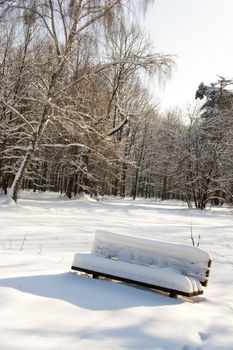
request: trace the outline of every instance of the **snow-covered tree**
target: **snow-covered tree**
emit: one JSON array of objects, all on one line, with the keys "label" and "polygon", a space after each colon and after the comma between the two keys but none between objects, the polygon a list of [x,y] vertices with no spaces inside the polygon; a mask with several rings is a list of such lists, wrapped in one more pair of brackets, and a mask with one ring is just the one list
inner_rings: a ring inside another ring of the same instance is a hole
[{"label": "snow-covered tree", "polygon": [[[118,24],[126,22],[126,8],[132,9],[132,1],[110,0],[67,0],[63,1],[59,0],[20,0],[16,1],[2,1],[0,5],[1,30],[0,35],[1,44],[0,60],[2,78],[0,82],[0,101],[2,128],[0,136],[0,180],[3,187],[11,186],[9,193],[16,202],[22,184],[44,187],[66,188],[67,193],[76,192],[80,177],[83,188],[95,187],[101,180],[97,175],[97,167],[111,168],[119,155],[115,146],[114,137],[121,132],[129,117],[130,110],[122,99],[126,90],[127,81],[132,69],[142,68],[150,71],[167,69],[172,62],[170,57],[142,51],[142,47],[135,51],[133,37],[128,36],[121,30],[121,45],[126,36],[129,50],[122,53],[114,54],[108,57],[103,57],[103,49],[110,37],[117,42],[116,29]],[[121,82],[118,87],[113,79],[114,74]],[[121,74],[119,78],[119,73],[122,69],[127,73],[127,77]],[[141,1],[145,6],[150,1]]]},{"label": "snow-covered tree", "polygon": [[196,98],[205,99],[205,101],[201,109],[201,113],[198,138],[199,146],[199,181],[200,192],[202,195],[202,202],[201,207],[205,207],[205,204],[210,200],[217,204],[226,198],[226,194],[231,196],[232,182],[232,174],[229,166],[232,164],[232,144],[233,122],[233,93],[229,88],[233,81],[221,78],[218,82],[209,86],[207,86],[201,83],[196,93]]}]

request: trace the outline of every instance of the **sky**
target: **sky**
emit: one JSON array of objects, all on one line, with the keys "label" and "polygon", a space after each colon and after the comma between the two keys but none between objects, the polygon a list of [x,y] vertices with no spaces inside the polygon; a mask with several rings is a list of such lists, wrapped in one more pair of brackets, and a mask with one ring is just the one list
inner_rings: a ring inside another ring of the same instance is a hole
[{"label": "sky", "polygon": [[177,106],[184,108],[195,103],[195,93],[199,84],[203,81],[207,85],[218,80],[218,75],[228,78],[233,78],[233,0],[155,0],[154,4],[149,10],[145,19],[145,25],[150,34],[156,52],[175,55],[175,60],[176,66],[172,74],[171,78],[164,87],[159,88],[153,83],[152,91],[161,98],[161,109],[164,110]]}]

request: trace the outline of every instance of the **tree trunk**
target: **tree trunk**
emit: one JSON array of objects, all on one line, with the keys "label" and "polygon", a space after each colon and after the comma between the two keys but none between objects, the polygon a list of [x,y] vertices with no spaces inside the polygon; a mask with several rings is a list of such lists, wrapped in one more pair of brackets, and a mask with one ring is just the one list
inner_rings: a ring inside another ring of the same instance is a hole
[{"label": "tree trunk", "polygon": [[32,157],[34,153],[32,147],[31,149],[29,148],[16,174],[13,182],[11,187],[9,191],[9,196],[11,196],[14,201],[17,202],[19,191],[21,188],[23,180],[29,164],[30,164]]}]

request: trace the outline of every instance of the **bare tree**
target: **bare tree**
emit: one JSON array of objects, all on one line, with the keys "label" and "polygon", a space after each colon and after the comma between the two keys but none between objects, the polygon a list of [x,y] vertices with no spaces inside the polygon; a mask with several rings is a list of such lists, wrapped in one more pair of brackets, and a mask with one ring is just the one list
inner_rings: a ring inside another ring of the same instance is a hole
[{"label": "bare tree", "polygon": [[[122,99],[128,87],[126,81],[130,76],[133,82],[133,73],[140,69],[162,71],[170,67],[172,61],[170,57],[144,51],[145,45],[141,36],[135,29],[128,33],[124,24],[125,4],[132,6],[132,2],[116,0],[83,0],[71,1],[51,0],[45,1],[26,0],[22,1],[1,1],[0,6],[1,28],[6,27],[8,31],[7,36],[1,35],[2,44],[1,51],[1,69],[2,77],[0,87],[1,118],[4,127],[0,136],[1,155],[0,159],[1,183],[11,183],[10,195],[16,201],[26,175],[35,185],[46,186],[48,175],[59,178],[60,185],[69,189],[77,185],[77,177],[86,178],[86,187],[92,181],[100,181],[99,176],[90,178],[90,168],[94,169],[99,161],[113,166],[111,159],[116,158],[114,143],[115,136],[122,132],[132,113],[131,103],[129,97]],[[103,58],[103,48],[99,52],[99,58],[95,53],[100,44],[96,44],[96,34],[99,29],[102,35],[108,33],[107,38],[111,42],[113,55]],[[53,175],[51,170],[57,162],[61,149],[70,156],[63,160]],[[115,30],[121,21],[120,39]],[[49,180],[49,185],[55,186],[54,180]],[[108,25],[108,32],[103,29]],[[142,1],[144,5],[150,1]]]}]

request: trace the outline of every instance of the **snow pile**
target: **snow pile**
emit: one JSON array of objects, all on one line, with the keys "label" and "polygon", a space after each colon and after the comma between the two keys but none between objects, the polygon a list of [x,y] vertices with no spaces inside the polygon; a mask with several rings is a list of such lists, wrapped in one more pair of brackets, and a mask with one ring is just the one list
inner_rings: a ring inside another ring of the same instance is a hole
[{"label": "snow pile", "polygon": [[14,200],[9,196],[4,195],[0,196],[0,206],[10,206],[15,205],[15,204]]},{"label": "snow pile", "polygon": [[188,261],[193,261],[191,263],[202,262],[207,264],[211,257],[209,253],[200,248],[189,245],[180,244],[172,242],[165,242],[138,236],[137,237],[113,232],[97,230],[95,237],[95,240],[92,252],[99,253],[103,256],[102,249],[107,249],[108,246],[110,250],[112,245],[116,250],[133,249],[137,252],[137,251],[141,251],[147,253],[160,254],[165,256],[169,256],[183,260]]},{"label": "snow pile", "polygon": [[96,202],[96,200],[89,195],[84,192],[81,193],[75,196],[75,200],[76,199],[83,202]]}]

